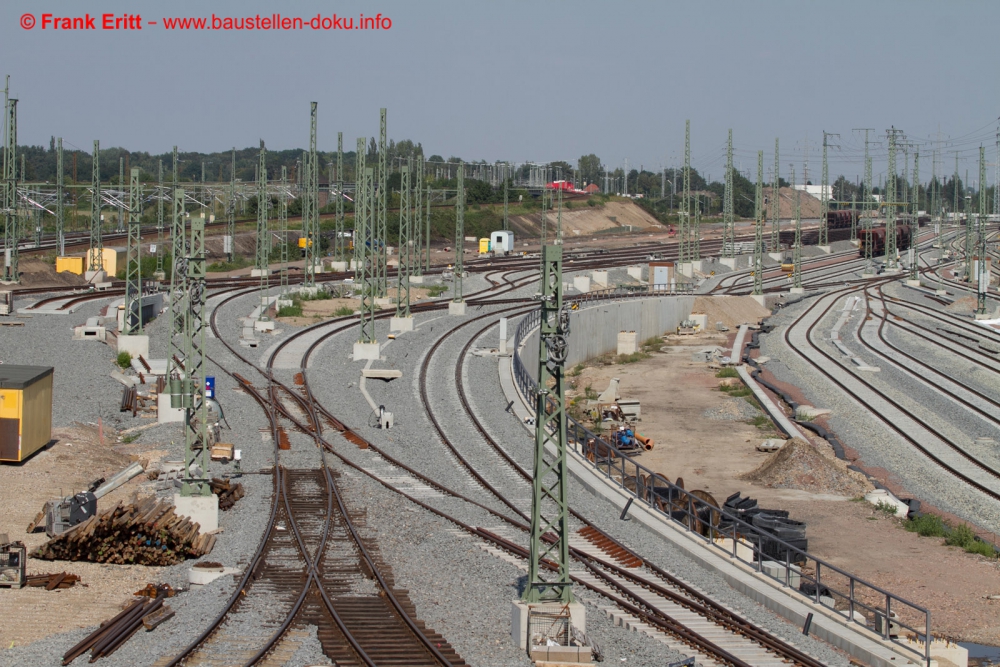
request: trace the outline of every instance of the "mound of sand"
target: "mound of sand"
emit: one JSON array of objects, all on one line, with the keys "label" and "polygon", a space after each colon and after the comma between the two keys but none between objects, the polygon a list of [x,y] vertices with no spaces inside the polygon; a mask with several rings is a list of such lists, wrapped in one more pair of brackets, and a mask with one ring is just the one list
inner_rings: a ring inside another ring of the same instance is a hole
[{"label": "mound of sand", "polygon": [[815,447],[806,441],[796,438],[788,442],[753,471],[740,475],[741,478],[770,488],[780,488],[797,489],[817,493],[825,493],[853,497],[865,494],[874,488],[862,474],[847,469],[846,462],[823,454]]},{"label": "mound of sand", "polygon": [[[650,228],[662,229],[662,225],[653,216],[631,201],[611,201],[601,206],[591,207],[582,202],[574,202],[574,208],[562,211],[562,226],[564,238],[586,235],[617,228],[639,230]],[[541,231],[541,212],[528,215],[512,216],[509,222],[517,235],[539,236]],[[555,234],[557,215],[556,210],[549,210],[547,214],[547,234],[551,237]]]},{"label": "mound of sand", "polygon": [[702,313],[706,314],[709,329],[714,330],[715,322],[722,322],[726,327],[735,328],[742,324],[758,324],[762,318],[769,316],[771,312],[750,296],[700,296],[695,299],[692,309],[692,313]]},{"label": "mound of sand", "polygon": [[[802,218],[819,218],[822,211],[822,201],[802,190],[800,202],[800,214]],[[781,187],[779,191],[781,196],[779,217],[783,219],[792,219],[795,213],[796,191],[789,187]],[[764,195],[770,203],[772,188],[764,188]],[[769,202],[766,211],[769,219],[771,211]]]}]

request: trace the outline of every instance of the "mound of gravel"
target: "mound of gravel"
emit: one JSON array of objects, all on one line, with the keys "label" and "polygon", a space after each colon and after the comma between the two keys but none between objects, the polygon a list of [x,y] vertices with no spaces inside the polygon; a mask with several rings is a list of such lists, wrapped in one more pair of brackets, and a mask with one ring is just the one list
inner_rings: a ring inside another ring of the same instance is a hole
[{"label": "mound of gravel", "polygon": [[874,488],[862,474],[847,469],[847,464],[837,459],[826,456],[810,443],[794,437],[753,471],[743,474],[740,478],[771,488],[781,488],[796,489],[819,493],[827,493],[853,497],[865,494]]}]

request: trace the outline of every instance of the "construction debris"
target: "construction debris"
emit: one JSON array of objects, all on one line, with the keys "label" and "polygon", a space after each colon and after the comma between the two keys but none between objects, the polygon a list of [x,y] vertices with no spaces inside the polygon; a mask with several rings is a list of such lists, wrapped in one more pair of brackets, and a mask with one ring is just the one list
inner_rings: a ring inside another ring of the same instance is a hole
[{"label": "construction debris", "polygon": [[200,525],[185,517],[176,516],[172,503],[151,497],[136,503],[125,504],[120,503],[113,508],[89,519],[50,540],[35,551],[34,557],[47,560],[64,560],[122,564],[157,565],[163,566],[176,564],[187,558],[195,558],[211,552],[216,540],[216,535],[199,534]]},{"label": "construction debris", "polygon": [[48,591],[73,587],[81,579],[78,575],[63,572],[50,574],[28,575],[24,584],[29,587],[43,587]]},{"label": "construction debris", "polygon": [[22,542],[18,541],[10,542],[7,534],[0,534],[0,587],[15,588],[20,588],[25,584],[26,549]]},{"label": "construction debris", "polygon": [[132,594],[137,597],[148,597],[154,599],[158,597],[170,598],[176,596],[176,591],[169,584],[165,583],[157,585],[149,582],[144,588]]},{"label": "construction debris", "polygon": [[219,509],[224,511],[228,510],[241,498],[245,495],[242,484],[238,483],[232,483],[231,480],[225,480],[218,478],[213,478],[210,483],[210,487],[213,493],[219,496]]}]

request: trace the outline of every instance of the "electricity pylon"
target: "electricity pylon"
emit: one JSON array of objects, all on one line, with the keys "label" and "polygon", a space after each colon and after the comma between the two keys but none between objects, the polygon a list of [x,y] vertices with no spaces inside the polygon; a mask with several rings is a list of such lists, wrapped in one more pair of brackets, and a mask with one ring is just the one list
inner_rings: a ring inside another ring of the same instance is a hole
[{"label": "electricity pylon", "polygon": [[287,167],[282,164],[281,173],[279,204],[279,218],[280,250],[280,293],[282,297],[286,296],[289,290],[288,271],[289,256],[288,221],[288,190]]},{"label": "electricity pylon", "polygon": [[344,226],[344,200],[343,192],[344,188],[343,165],[343,133],[338,131],[337,173],[336,208],[335,226],[334,255],[337,260],[343,260],[345,257]]},{"label": "electricity pylon", "polygon": [[889,156],[885,197],[886,213],[885,242],[885,255],[887,268],[891,270],[898,268],[896,235],[897,231],[895,206],[897,184],[896,179],[896,168],[897,134],[902,132],[893,127],[889,131]]},{"label": "electricity pylon", "polygon": [[99,141],[95,139],[92,160],[92,182],[90,240],[89,271],[100,271],[103,267],[103,250],[101,205],[99,151]]},{"label": "electricity pylon", "polygon": [[375,268],[376,274],[376,296],[384,298],[387,293],[387,182],[388,177],[387,166],[387,117],[386,108],[380,108],[380,132],[378,148],[377,197],[376,233],[374,234],[373,251],[377,260]]},{"label": "electricity pylon", "polygon": [[269,217],[270,200],[267,187],[266,152],[264,141],[260,140],[258,167],[258,180],[257,184],[258,194],[256,264],[258,270],[260,299],[259,306],[258,321],[267,321],[267,299],[271,238],[270,240]]},{"label": "electricity pylon", "polygon": [[412,227],[414,240],[413,246],[415,262],[411,272],[411,276],[423,276],[423,249],[424,237],[422,219],[422,197],[424,177],[424,166],[422,153],[418,152],[414,161],[413,186],[414,201]]},{"label": "electricity pylon", "polygon": [[410,171],[412,160],[408,159],[407,164],[401,168],[399,242],[399,253],[397,273],[397,303],[396,318],[410,317],[410,285],[409,274],[411,266],[411,202]]},{"label": "electricity pylon", "polygon": [[682,266],[690,261],[689,250],[689,237],[691,206],[690,175],[690,121],[686,119],[685,130],[685,158],[683,172],[682,204],[678,214],[678,265]]},{"label": "electricity pylon", "polygon": [[236,193],[236,152],[234,146],[231,153],[231,173],[229,193],[226,209],[227,219],[227,226],[226,237],[228,240],[228,258],[231,263],[233,261],[235,252],[235,215]]},{"label": "electricity pylon", "polygon": [[65,227],[64,206],[64,178],[63,149],[62,138],[60,137],[57,142],[57,162],[56,185],[56,230],[57,250],[59,256],[64,256],[65,252],[65,238],[64,231]]},{"label": "electricity pylon", "polygon": [[723,233],[722,256],[729,258],[735,257],[735,238],[733,192],[734,185],[733,178],[733,161],[732,130],[729,129],[728,136],[723,215]]},{"label": "electricity pylon", "polygon": [[141,312],[142,306],[141,251],[140,223],[142,194],[139,182],[139,168],[130,168],[130,175],[127,235],[126,281],[124,305],[123,334],[128,335],[141,334],[142,330]]},{"label": "electricity pylon", "polygon": [[796,189],[795,173],[794,164],[791,167],[791,185],[795,192],[794,232],[793,255],[793,288],[798,289],[802,289],[801,270],[801,190]]},{"label": "electricity pylon", "polygon": [[987,256],[986,239],[986,227],[987,211],[985,179],[986,173],[985,148],[981,145],[979,160],[979,208],[977,218],[978,256],[976,276],[977,294],[977,315],[986,315],[986,298],[988,289],[990,274],[987,268],[986,260]]},{"label": "electricity pylon", "polygon": [[163,268],[163,262],[164,252],[163,248],[164,240],[164,196],[162,158],[158,163],[157,210],[156,208],[157,220],[156,269],[154,274],[155,280],[162,280],[166,277]]},{"label": "electricity pylon", "polygon": [[455,249],[456,253],[454,271],[454,291],[453,302],[459,303],[463,302],[464,245],[464,221],[465,199],[464,176],[464,162],[458,164],[457,176],[456,218]]},{"label": "electricity pylon", "polygon": [[910,252],[913,260],[909,262],[909,279],[915,281],[919,279],[917,252],[919,229],[919,150],[915,150],[914,159],[912,194],[912,214],[911,233]]},{"label": "electricity pylon", "polygon": [[[567,353],[570,318],[569,311],[563,309],[562,280],[562,246],[543,246],[542,255],[538,383],[535,411],[535,448],[532,483],[532,511],[528,581],[522,597],[526,603],[555,602],[565,605],[574,602],[569,567],[569,516],[567,454],[567,418],[564,399],[564,366]],[[545,445],[551,445],[555,451],[550,454]],[[545,564],[555,564],[555,571],[550,570]]]},{"label": "electricity pylon", "polygon": [[764,241],[763,243],[764,212],[763,189],[763,151],[758,151],[758,160],[757,181],[755,195],[755,240],[753,273],[754,281],[753,295],[763,295],[762,286]]},{"label": "electricity pylon", "polygon": [[780,252],[780,182],[779,173],[780,169],[779,158],[779,139],[775,138],[775,144],[774,159],[775,159],[772,183],[771,206],[771,229],[770,252]]},{"label": "electricity pylon", "polygon": [[303,202],[309,205],[303,207],[302,228],[302,235],[305,239],[305,265],[303,286],[314,287],[317,259],[319,250],[318,183],[317,122],[317,102],[311,102],[310,123],[310,139],[308,157],[305,166],[306,190]]}]

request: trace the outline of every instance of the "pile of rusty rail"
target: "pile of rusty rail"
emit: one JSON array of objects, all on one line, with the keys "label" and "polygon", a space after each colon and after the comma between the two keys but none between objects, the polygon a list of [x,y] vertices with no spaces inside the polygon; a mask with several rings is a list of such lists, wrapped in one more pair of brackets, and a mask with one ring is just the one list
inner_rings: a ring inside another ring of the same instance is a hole
[{"label": "pile of rusty rail", "polygon": [[245,495],[244,489],[241,483],[234,483],[230,480],[226,480],[218,478],[213,478],[210,483],[210,487],[213,493],[217,495],[219,499],[219,509],[225,511],[231,509],[235,503]]},{"label": "pile of rusty rail", "polygon": [[43,587],[48,591],[73,587],[81,579],[78,575],[63,572],[47,574],[28,575],[24,584],[28,587]]},{"label": "pile of rusty rail", "polygon": [[64,654],[61,665],[68,665],[89,650],[91,653],[90,662],[110,655],[123,644],[142,626],[149,631],[175,615],[174,611],[164,603],[165,599],[173,595],[173,591],[169,587],[163,588],[153,587],[157,594],[152,597],[141,591],[142,596],[134,600],[116,616],[102,623],[100,627]]},{"label": "pile of rusty rail", "polygon": [[175,514],[173,504],[150,497],[144,500],[127,504],[121,503],[110,509],[92,517],[52,539],[34,552],[33,557],[48,560],[87,561],[105,563],[167,566],[176,564],[188,558],[195,558],[211,552],[216,540],[216,535],[199,533],[199,524]]}]

